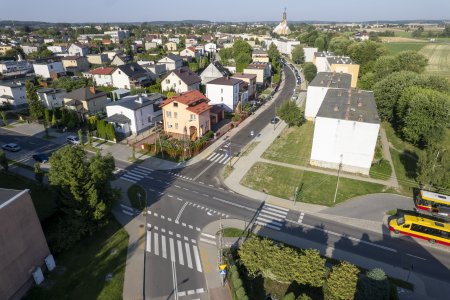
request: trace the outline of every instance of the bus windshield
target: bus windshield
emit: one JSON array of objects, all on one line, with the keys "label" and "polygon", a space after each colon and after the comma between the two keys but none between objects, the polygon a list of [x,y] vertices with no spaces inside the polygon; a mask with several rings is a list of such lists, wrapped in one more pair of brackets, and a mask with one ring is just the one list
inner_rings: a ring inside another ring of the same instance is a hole
[{"label": "bus windshield", "polygon": [[403,225],[405,222],[404,217],[399,217],[397,220],[397,224],[399,225]]}]

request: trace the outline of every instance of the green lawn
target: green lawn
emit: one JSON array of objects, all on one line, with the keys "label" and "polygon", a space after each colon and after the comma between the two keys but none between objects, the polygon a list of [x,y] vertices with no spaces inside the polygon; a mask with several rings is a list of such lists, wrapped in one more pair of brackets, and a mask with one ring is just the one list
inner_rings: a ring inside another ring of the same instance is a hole
[{"label": "green lawn", "polygon": [[307,122],[299,127],[295,127],[285,128],[278,138],[277,138],[263,154],[262,157],[266,159],[287,163],[297,165],[306,166],[309,162],[311,151],[313,138],[314,126],[313,122]]},{"label": "green lawn", "polygon": [[223,237],[242,237],[240,236],[251,234],[249,235],[254,235],[253,233],[249,233],[249,231],[243,230],[237,228],[229,227],[228,227],[223,229]]},{"label": "green lawn", "polygon": [[[128,235],[115,220],[111,220],[109,224],[96,234],[81,241],[68,251],[55,258],[57,266],[65,268],[65,272],[62,275],[57,272],[53,272],[46,274],[46,278],[52,283],[47,287],[37,287],[31,290],[26,299],[34,300],[55,299],[103,299],[107,300],[122,299],[124,276],[126,261],[128,241]],[[108,273],[112,273],[112,280],[108,282],[104,280]]]},{"label": "green lawn", "polygon": [[383,180],[388,180],[390,177],[392,173],[392,169],[390,164],[387,160],[383,159],[378,162],[373,164],[372,165],[370,169],[370,177]]},{"label": "green lawn", "polygon": [[411,50],[418,51],[422,49],[426,44],[427,43],[413,42],[391,42],[387,43],[383,43],[390,55],[395,55],[402,51]]},{"label": "green lawn", "polygon": [[242,153],[241,156],[246,156],[250,154],[253,150],[259,143],[260,142],[252,142],[246,147],[245,148]]},{"label": "green lawn", "polygon": [[19,175],[15,174],[11,172],[0,172],[0,188],[14,189],[21,190],[28,189],[30,190],[32,199],[39,218],[41,221],[45,219],[55,213],[57,207],[56,204],[55,199],[49,189],[45,186],[40,185],[36,181],[28,179]]},{"label": "green lawn", "polygon": [[146,199],[147,199],[145,190],[140,186],[136,184],[134,184],[128,188],[127,194],[132,206],[137,209],[141,210],[145,209]]},{"label": "green lawn", "polygon": [[[337,177],[335,176],[300,170],[266,163],[258,162],[253,166],[242,180],[241,184],[250,188],[267,193],[271,195],[287,199],[293,199],[296,188],[298,187],[298,194],[297,201],[308,203],[332,206],[336,185]],[[384,186],[376,184],[344,178],[341,177],[337,194],[336,203],[342,202],[346,200],[360,195],[383,192]]]}]

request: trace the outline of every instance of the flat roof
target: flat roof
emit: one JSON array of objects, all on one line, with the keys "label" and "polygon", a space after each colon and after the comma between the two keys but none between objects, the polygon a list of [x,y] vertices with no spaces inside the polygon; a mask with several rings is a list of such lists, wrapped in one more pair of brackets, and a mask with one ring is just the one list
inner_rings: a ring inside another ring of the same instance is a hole
[{"label": "flat roof", "polygon": [[321,117],[345,120],[369,123],[379,124],[380,122],[374,97],[373,92],[354,89],[329,89],[327,92],[318,112],[317,117]]},{"label": "flat roof", "polygon": [[15,200],[17,196],[18,196],[29,190],[22,190],[4,189],[0,188],[0,210],[11,202]]},{"label": "flat roof", "polygon": [[349,89],[351,86],[351,81],[352,77],[351,75],[346,73],[326,72],[319,72],[309,85],[310,86],[324,87],[335,88],[345,88]]}]

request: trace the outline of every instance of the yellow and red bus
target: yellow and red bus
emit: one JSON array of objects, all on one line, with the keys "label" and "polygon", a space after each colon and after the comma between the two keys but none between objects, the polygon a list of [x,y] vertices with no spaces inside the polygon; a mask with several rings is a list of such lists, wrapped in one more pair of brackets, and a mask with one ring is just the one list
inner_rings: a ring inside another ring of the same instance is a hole
[{"label": "yellow and red bus", "polygon": [[399,212],[389,220],[389,229],[397,234],[402,234],[426,240],[433,244],[437,243],[450,246],[450,224],[445,222],[441,219],[430,217],[426,217],[413,212],[409,213],[407,212]]},{"label": "yellow and red bus", "polygon": [[433,214],[437,214],[442,215],[446,217],[450,217],[450,196],[432,192],[421,190],[420,191],[415,200],[415,205],[418,210],[428,211]]}]

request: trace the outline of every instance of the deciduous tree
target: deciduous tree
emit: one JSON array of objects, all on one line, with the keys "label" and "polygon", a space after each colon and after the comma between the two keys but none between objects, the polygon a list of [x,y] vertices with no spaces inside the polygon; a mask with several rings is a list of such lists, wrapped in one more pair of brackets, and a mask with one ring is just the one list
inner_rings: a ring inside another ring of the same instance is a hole
[{"label": "deciduous tree", "polygon": [[291,55],[293,62],[297,64],[301,64],[304,63],[304,58],[305,54],[302,46],[298,45],[294,47],[291,53]]},{"label": "deciduous tree", "polygon": [[294,126],[300,126],[305,120],[303,111],[295,102],[295,101],[288,100],[283,103],[277,110],[277,115],[288,124],[289,127]]},{"label": "deciduous tree", "polygon": [[432,190],[436,190],[439,192],[448,192],[450,189],[450,150],[440,145],[431,145],[426,148],[426,150],[420,155],[417,167],[417,180],[425,189]]},{"label": "deciduous tree", "polygon": [[357,300],[389,300],[389,282],[387,277],[384,271],[380,268],[376,268],[372,270],[367,272],[366,276],[361,279],[358,283]]},{"label": "deciduous tree", "polygon": [[326,292],[330,297],[331,299],[338,300],[354,300],[356,291],[359,270],[353,265],[347,262],[343,261],[338,265],[334,266],[331,271],[326,285]]},{"label": "deciduous tree", "polygon": [[5,152],[2,150],[0,150],[0,165],[6,173],[8,171],[9,167]]},{"label": "deciduous tree", "polygon": [[303,67],[303,71],[305,78],[308,82],[310,82],[314,79],[317,74],[317,70],[316,66],[312,63],[308,63],[310,62],[306,63],[305,63]]}]

